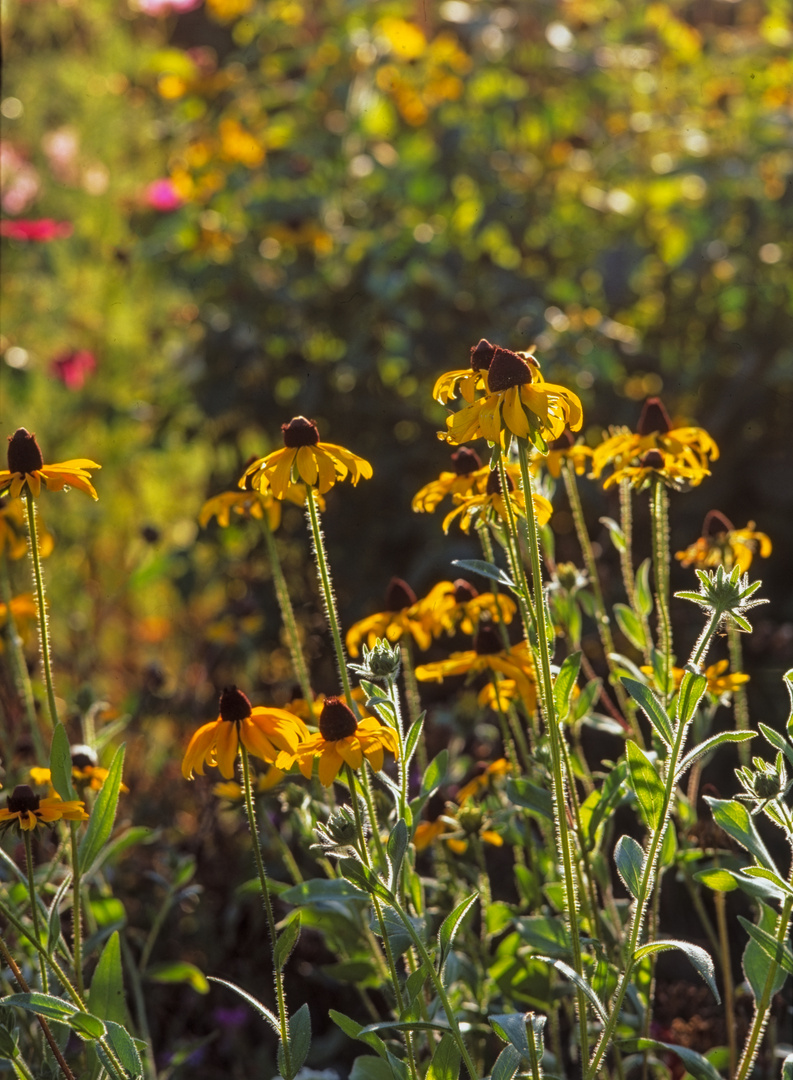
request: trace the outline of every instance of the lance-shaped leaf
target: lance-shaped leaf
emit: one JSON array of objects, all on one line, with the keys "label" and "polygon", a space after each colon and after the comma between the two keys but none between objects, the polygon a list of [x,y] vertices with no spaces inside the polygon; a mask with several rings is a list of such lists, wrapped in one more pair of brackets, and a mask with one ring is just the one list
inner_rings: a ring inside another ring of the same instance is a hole
[{"label": "lance-shaped leaf", "polygon": [[770,933],[739,915],[738,918],[744,928],[750,936],[770,959],[775,964],[788,974],[793,974],[793,953],[788,945],[779,941]]},{"label": "lance-shaped leaf", "polygon": [[58,794],[64,801],[75,800],[77,796],[72,783],[72,768],[70,744],[63,724],[57,722],[53,731],[50,758],[50,768],[52,784]]},{"label": "lance-shaped leaf", "polygon": [[642,709],[660,738],[671,748],[674,742],[674,734],[671,720],[661,703],[651,690],[643,683],[623,675],[621,680],[630,695]]},{"label": "lance-shaped leaf", "polygon": [[537,956],[535,959],[549,963],[563,974],[584,992],[601,1020],[606,1023],[608,1019],[605,1008],[594,990],[584,977],[579,976],[575,970],[563,961],[545,956]]},{"label": "lance-shaped leaf", "polygon": [[675,774],[676,781],[682,776],[695,761],[709,753],[724,743],[739,743],[755,738],[755,733],[751,731],[725,731],[707,739],[689,752],[680,763]]},{"label": "lance-shaped leaf", "polygon": [[508,575],[500,568],[494,564],[483,560],[472,559],[474,560],[452,560],[452,565],[459,567],[463,570],[478,574],[508,587],[513,590],[517,589],[516,585]]},{"label": "lance-shaped leaf", "polygon": [[655,830],[660,826],[664,812],[665,788],[656,769],[645,753],[631,740],[626,740],[626,753],[629,785],[636,795],[643,817],[648,826]]},{"label": "lance-shaped leaf", "polygon": [[[770,952],[760,943],[759,936],[751,933],[742,958],[743,971],[756,1001],[761,997],[770,974],[772,974],[772,994],[779,993],[789,975],[773,954],[777,951],[772,947]],[[760,917],[754,929],[763,931],[771,941],[776,942],[778,915],[769,905],[760,900]]]},{"label": "lance-shaped leaf", "polygon": [[638,899],[641,891],[641,883],[644,860],[644,852],[641,846],[630,836],[622,835],[617,842],[614,853],[615,861],[618,872],[624,884],[633,897]]},{"label": "lance-shaped leaf", "polygon": [[559,721],[563,720],[569,711],[571,696],[576,683],[581,662],[581,651],[570,654],[565,659],[553,684],[553,694],[557,717]]},{"label": "lance-shaped leaf", "polygon": [[634,647],[643,652],[646,647],[645,633],[640,619],[632,609],[626,605],[617,602],[613,607],[615,617],[621,631]]},{"label": "lance-shaped leaf", "polygon": [[217,983],[230,989],[243,999],[257,1011],[270,1025],[276,1034],[280,1037],[281,1033],[280,1024],[278,1018],[265,1006],[253,996],[235,984],[223,979],[209,975],[209,981]]},{"label": "lance-shaped leaf", "polygon": [[375,1032],[366,1030],[362,1025],[343,1014],[331,1009],[328,1014],[335,1024],[350,1038],[357,1039],[374,1049],[382,1060],[387,1061],[391,1069],[394,1080],[407,1080],[407,1066],[389,1050],[385,1043]]},{"label": "lance-shaped leaf", "polygon": [[426,1074],[426,1080],[458,1080],[460,1072],[461,1054],[453,1035],[449,1033],[443,1035],[434,1052]]},{"label": "lance-shaped leaf", "polygon": [[706,1058],[694,1050],[675,1044],[668,1043],[649,1038],[640,1038],[621,1041],[618,1045],[621,1051],[628,1053],[650,1050],[658,1050],[666,1053],[671,1052],[678,1056],[685,1066],[688,1074],[696,1080],[722,1080],[721,1075],[712,1063]]},{"label": "lance-shaped leaf", "polygon": [[298,910],[277,938],[273,952],[273,961],[277,971],[282,971],[298,941],[300,934],[300,915]]},{"label": "lance-shaped leaf", "polygon": [[107,1040],[117,1058],[132,1080],[143,1076],[143,1065],[137,1047],[125,1027],[114,1021],[105,1021]]},{"label": "lance-shaped leaf", "polygon": [[91,812],[86,832],[79,845],[79,861],[81,873],[87,873],[109,838],[113,828],[117,809],[125,749],[123,744],[117,750]]},{"label": "lance-shaped leaf", "polygon": [[439,975],[442,970],[452,946],[457,933],[466,915],[478,899],[478,894],[473,894],[459,903],[441,925],[438,935],[438,940],[440,949],[439,958]]},{"label": "lance-shaped leaf", "polygon": [[717,1002],[721,1000],[715,980],[714,967],[711,957],[703,948],[684,941],[670,939],[648,943],[635,951],[633,959],[637,961],[646,956],[671,949],[676,949],[684,952],[688,957],[693,965],[706,982],[716,998]]},{"label": "lance-shaped leaf", "polygon": [[521,1065],[522,1059],[522,1055],[509,1043],[500,1053],[493,1067],[491,1074],[491,1080],[512,1080]]},{"label": "lance-shaped leaf", "polygon": [[720,827],[754,856],[759,863],[776,874],[779,872],[757,831],[749,812],[743,804],[735,800],[722,800],[709,796],[705,796],[713,815],[714,820]]},{"label": "lance-shaped leaf", "polygon": [[402,863],[409,841],[408,829],[405,820],[400,818],[396,823],[389,836],[387,846],[387,852],[391,865],[391,873],[389,877],[389,888],[396,889]]},{"label": "lance-shaped leaf", "polygon": [[691,720],[698,705],[707,688],[707,678],[703,675],[687,671],[683,677],[677,699],[676,715],[679,723],[686,724]]}]

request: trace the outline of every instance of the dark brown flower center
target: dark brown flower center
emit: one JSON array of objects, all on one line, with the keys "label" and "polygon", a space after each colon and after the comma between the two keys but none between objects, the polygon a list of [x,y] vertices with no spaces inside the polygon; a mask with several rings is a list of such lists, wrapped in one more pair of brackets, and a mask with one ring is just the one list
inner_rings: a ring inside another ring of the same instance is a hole
[{"label": "dark brown flower center", "polygon": [[25,428],[19,428],[8,440],[8,468],[11,473],[32,474],[43,467],[43,457],[34,434],[30,433]]},{"label": "dark brown flower center", "polygon": [[504,646],[499,634],[491,622],[481,622],[473,639],[474,649],[478,655],[493,655],[504,651]]},{"label": "dark brown flower center", "polygon": [[28,812],[38,810],[40,802],[40,796],[36,795],[28,785],[17,785],[12,793],[7,797],[7,808],[11,813]]},{"label": "dark brown flower center", "polygon": [[572,435],[568,429],[565,429],[560,436],[549,444],[549,450],[556,451],[563,451],[568,450],[574,445],[574,441]]},{"label": "dark brown flower center", "polygon": [[77,753],[71,755],[72,767],[80,770],[84,770],[88,768],[93,768],[96,764],[87,753]]},{"label": "dark brown flower center", "polygon": [[532,381],[531,367],[517,354],[507,349],[497,348],[488,370],[487,382],[491,392],[499,392],[504,391],[512,387],[526,384]]},{"label": "dark brown flower center", "polygon": [[[493,496],[502,493],[501,481],[499,472],[496,468],[489,473],[486,485],[486,494]],[[508,473],[506,475],[508,491],[510,492],[514,491],[514,484]]]},{"label": "dark brown flower center", "polygon": [[415,593],[407,582],[397,577],[393,577],[389,583],[386,591],[385,610],[389,612],[399,612],[410,607],[418,601]]},{"label": "dark brown flower center", "polygon": [[637,427],[637,433],[642,436],[654,433],[666,433],[671,429],[672,425],[667,411],[660,398],[652,397],[645,401]]},{"label": "dark brown flower center", "polygon": [[661,453],[657,450],[649,450],[640,460],[640,465],[645,468],[658,469],[662,469],[664,465],[664,459]]},{"label": "dark brown flower center", "polygon": [[327,742],[333,742],[355,734],[358,725],[355,715],[342,699],[338,697],[327,697],[320,714],[319,725],[320,733]]},{"label": "dark brown flower center", "polygon": [[717,510],[710,510],[706,516],[703,523],[701,535],[706,538],[720,535],[727,532],[731,532],[735,530],[733,523],[723,514]]},{"label": "dark brown flower center", "polygon": [[236,686],[231,686],[223,689],[220,696],[219,714],[223,721],[238,723],[252,715],[252,706],[246,695],[238,690]]},{"label": "dark brown flower center", "polygon": [[466,476],[481,468],[481,461],[477,453],[471,449],[466,447],[462,447],[451,455],[452,466],[457,475],[462,476]]},{"label": "dark brown flower center", "polygon": [[302,416],[294,417],[288,424],[282,425],[283,440],[286,447],[293,448],[304,446],[317,445],[319,441],[319,432],[315,423]]},{"label": "dark brown flower center", "polygon": [[487,370],[492,360],[497,348],[485,339],[481,338],[477,345],[471,348],[470,353],[470,365],[473,371]]},{"label": "dark brown flower center", "polygon": [[466,603],[473,599],[479,595],[477,589],[471,584],[464,579],[457,579],[453,582],[454,588],[454,596],[456,603],[461,604]]}]

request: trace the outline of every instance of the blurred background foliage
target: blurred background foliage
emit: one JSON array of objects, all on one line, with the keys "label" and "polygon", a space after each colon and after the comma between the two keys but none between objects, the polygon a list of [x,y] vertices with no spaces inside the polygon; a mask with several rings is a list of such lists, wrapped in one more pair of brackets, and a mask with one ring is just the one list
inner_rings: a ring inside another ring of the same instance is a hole
[{"label": "blurred background foliage", "polygon": [[[290,695],[291,674],[258,526],[198,530],[197,513],[207,496],[234,486],[245,462],[280,445],[279,425],[300,412],[317,420],[324,439],[346,445],[375,464],[373,482],[331,492],[325,521],[344,622],[378,609],[391,574],[407,577],[420,594],[449,573],[451,558],[478,556],[474,539],[441,537],[438,518],[412,515],[410,496],[447,465],[449,451],[434,437],[444,418],[429,392],[440,371],[466,366],[469,348],[482,336],[515,349],[536,347],[547,378],[570,385],[582,396],[590,445],[609,424],[635,425],[644,397],[661,393],[674,417],[707,427],[723,451],[712,478],[693,494],[672,496],[672,551],[694,542],[706,511],[717,507],[742,528],[750,518],[774,540],[774,556],[758,569],[771,599],[750,642],[751,700],[781,710],[778,675],[793,663],[790,525],[793,515],[793,283],[793,20],[790,0],[554,0],[367,3],[347,0],[3,0],[2,199],[3,232],[2,419],[6,434],[23,425],[36,432],[49,462],[84,455],[103,463],[96,506],[80,496],[41,498],[43,518],[58,540],[48,566],[59,689],[71,709],[99,697],[134,716],[140,785],[175,774],[177,751],[195,722],[213,714],[216,687],[236,680],[280,702]],[[335,690],[300,511],[287,506],[279,538],[321,691]],[[600,514],[616,515],[616,504],[590,484],[585,492],[591,531],[611,559]],[[67,222],[51,241],[18,239],[8,222]],[[577,559],[571,520],[561,495],[554,523],[559,553]],[[159,791],[187,831],[196,826],[180,791]],[[690,587],[690,573],[676,568],[672,586]]]}]

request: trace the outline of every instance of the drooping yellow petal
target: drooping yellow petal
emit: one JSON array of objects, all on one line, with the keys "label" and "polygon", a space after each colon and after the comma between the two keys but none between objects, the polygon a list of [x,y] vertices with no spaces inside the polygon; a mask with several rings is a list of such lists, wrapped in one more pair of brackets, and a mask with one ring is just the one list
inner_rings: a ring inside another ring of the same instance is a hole
[{"label": "drooping yellow petal", "polygon": [[227,779],[232,779],[234,775],[235,765],[238,752],[239,742],[236,723],[227,721],[220,721],[215,742],[215,749],[218,767],[223,777]]},{"label": "drooping yellow petal", "polygon": [[530,432],[530,426],[523,408],[520,391],[520,387],[515,386],[510,388],[504,393],[502,409],[503,420],[508,429],[521,438],[527,438]]},{"label": "drooping yellow petal", "polygon": [[214,744],[217,730],[222,721],[216,720],[200,727],[194,734],[189,743],[182,762],[182,775],[188,780],[192,779],[194,773],[204,776],[204,764]]},{"label": "drooping yellow petal", "polygon": [[363,757],[362,749],[360,741],[354,735],[340,739],[335,742],[335,749],[342,759],[347,764],[355,771],[361,768]]},{"label": "drooping yellow petal", "polygon": [[274,495],[279,499],[283,499],[290,485],[292,465],[298,450],[286,447],[282,450],[278,451],[268,457],[264,471]]},{"label": "drooping yellow petal", "polygon": [[319,779],[323,786],[328,787],[332,784],[343,764],[343,759],[337,748],[337,744],[333,742],[327,743],[320,757],[318,771]]},{"label": "drooping yellow petal", "polygon": [[318,472],[316,450],[314,446],[300,446],[296,452],[295,463],[298,476],[311,487],[315,487],[318,477]]}]

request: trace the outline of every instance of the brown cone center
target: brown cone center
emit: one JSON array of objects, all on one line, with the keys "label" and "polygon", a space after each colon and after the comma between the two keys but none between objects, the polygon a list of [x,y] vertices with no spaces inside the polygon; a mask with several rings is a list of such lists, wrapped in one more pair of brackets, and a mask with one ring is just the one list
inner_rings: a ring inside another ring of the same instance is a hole
[{"label": "brown cone center", "polygon": [[659,397],[651,397],[645,401],[637,427],[637,433],[643,436],[655,433],[667,433],[672,426],[668,412]]},{"label": "brown cone center", "polygon": [[407,582],[397,577],[393,577],[389,583],[386,591],[385,608],[387,612],[399,612],[410,607],[418,601],[415,593]]},{"label": "brown cone center", "polygon": [[735,527],[731,521],[723,514],[717,510],[710,510],[704,519],[701,535],[704,537],[710,537],[717,536],[723,533],[735,531]]},{"label": "brown cone center", "polygon": [[640,465],[645,468],[660,469],[664,467],[664,459],[661,453],[657,450],[649,450],[640,460]]},{"label": "brown cone center", "polygon": [[467,476],[481,468],[481,460],[475,451],[466,447],[462,447],[451,455],[451,459],[454,470],[458,476]]},{"label": "brown cone center", "polygon": [[485,339],[481,338],[477,345],[471,348],[470,353],[470,365],[473,371],[487,370],[492,360],[497,348]]},{"label": "brown cone center", "polygon": [[491,392],[502,392],[512,387],[526,384],[532,382],[532,374],[530,366],[520,357],[515,353],[507,349],[497,348],[488,370],[487,382]]},{"label": "brown cone center", "polygon": [[10,473],[31,474],[42,468],[43,464],[43,457],[34,434],[30,433],[25,428],[19,428],[8,440],[8,466]]},{"label": "brown cone center", "polygon": [[[502,493],[500,474],[498,470],[492,470],[489,474],[486,486],[486,494],[493,496]],[[514,491],[514,484],[508,473],[506,475],[508,491],[510,492]]]},{"label": "brown cone center", "polygon": [[288,424],[282,425],[283,440],[286,447],[293,448],[304,446],[315,445],[319,443],[319,432],[316,424],[301,415],[292,419]]},{"label": "brown cone center", "polygon": [[7,809],[12,813],[36,811],[39,807],[40,801],[40,796],[36,795],[28,785],[17,785],[12,793],[7,797]]},{"label": "brown cone center", "polygon": [[504,651],[504,645],[498,633],[492,624],[483,622],[478,628],[473,641],[475,652],[479,655],[493,655]]},{"label": "brown cone center", "polygon": [[238,690],[236,686],[231,686],[223,689],[221,693],[219,711],[221,719],[226,722],[239,723],[252,715],[252,706],[246,695]]},{"label": "brown cone center", "polygon": [[549,444],[549,450],[556,451],[560,451],[569,450],[574,444],[573,438],[569,430],[565,429],[560,436]]},{"label": "brown cone center", "polygon": [[454,588],[454,596],[456,603],[460,604],[469,602],[479,595],[477,589],[471,584],[464,579],[457,579],[453,582]]},{"label": "brown cone center", "polygon": [[95,767],[96,763],[92,761],[89,755],[85,753],[78,753],[71,756],[72,767],[82,771],[86,769]]},{"label": "brown cone center", "polygon": [[355,734],[358,725],[354,714],[344,701],[337,697],[330,697],[325,700],[320,716],[319,723],[320,733],[327,742],[333,742]]}]

